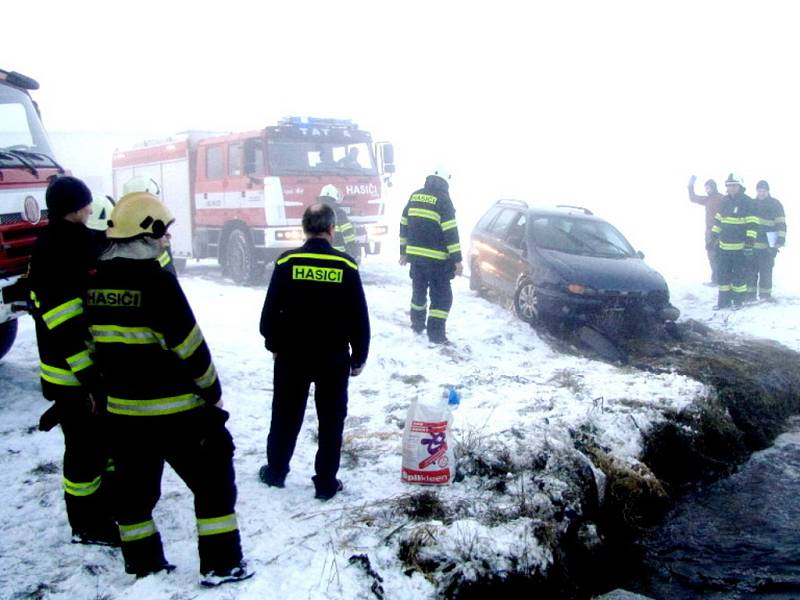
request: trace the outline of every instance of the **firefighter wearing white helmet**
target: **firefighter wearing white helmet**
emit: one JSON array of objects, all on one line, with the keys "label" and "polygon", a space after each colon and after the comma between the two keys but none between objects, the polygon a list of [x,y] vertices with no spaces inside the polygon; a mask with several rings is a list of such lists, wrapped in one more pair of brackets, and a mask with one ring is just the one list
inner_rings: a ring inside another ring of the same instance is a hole
[{"label": "firefighter wearing white helmet", "polygon": [[336,219],[335,229],[332,244],[333,248],[341,252],[345,252],[355,259],[357,263],[360,259],[360,253],[356,242],[355,229],[348,217],[347,213],[341,205],[343,198],[341,191],[335,186],[331,184],[327,184],[321,189],[319,199],[320,203],[330,206],[334,211]]},{"label": "firefighter wearing white helmet", "polygon": [[92,212],[87,221],[86,226],[90,229],[97,232],[105,232],[108,227],[108,220],[115,205],[112,199],[108,196],[92,193],[92,201],[91,206]]},{"label": "firefighter wearing white helmet", "polygon": [[[450,279],[462,273],[462,257],[454,207],[449,194],[450,171],[440,164],[426,177],[425,186],[412,194],[402,214],[400,228],[400,265],[410,264],[410,276],[412,280],[412,294],[410,310],[411,327],[417,334],[426,329],[429,340],[434,343],[447,343],[446,324],[453,298]],[[430,308],[427,301],[430,293]]]},{"label": "firefighter wearing white helmet", "polygon": [[107,397],[108,428],[118,485],[117,517],[126,572],[140,577],[174,568],[167,561],[152,513],[158,500],[164,462],[168,462],[193,492],[199,544],[201,583],[208,586],[244,579],[252,575],[243,560],[235,511],[236,490],[233,461],[234,445],[225,425],[228,415],[222,408],[220,383],[206,342],[177,279],[157,262],[174,216],[158,198],[144,191],[125,195],[114,208],[108,233],[110,247],[101,255],[95,276],[86,294],[85,311]]},{"label": "firefighter wearing white helmet", "polygon": [[727,195],[723,197],[712,228],[712,239],[719,249],[717,257],[718,281],[719,287],[717,309],[739,308],[747,296],[748,271],[757,235],[757,227],[753,222],[753,200],[744,193],[743,179],[732,172],[725,181]]},{"label": "firefighter wearing white helmet", "polygon": [[148,177],[138,176],[134,176],[123,185],[122,195],[124,196],[131,193],[138,192],[147,192],[156,196],[160,196],[160,188],[155,180]]}]

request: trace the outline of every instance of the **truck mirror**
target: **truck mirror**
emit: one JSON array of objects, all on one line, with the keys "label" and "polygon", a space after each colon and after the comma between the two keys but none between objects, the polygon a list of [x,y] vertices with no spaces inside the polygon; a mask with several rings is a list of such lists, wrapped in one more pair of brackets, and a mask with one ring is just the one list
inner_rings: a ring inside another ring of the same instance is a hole
[{"label": "truck mirror", "polygon": [[390,143],[384,143],[380,145],[381,151],[381,162],[383,166],[383,172],[390,174],[395,172],[394,157],[393,145]]}]

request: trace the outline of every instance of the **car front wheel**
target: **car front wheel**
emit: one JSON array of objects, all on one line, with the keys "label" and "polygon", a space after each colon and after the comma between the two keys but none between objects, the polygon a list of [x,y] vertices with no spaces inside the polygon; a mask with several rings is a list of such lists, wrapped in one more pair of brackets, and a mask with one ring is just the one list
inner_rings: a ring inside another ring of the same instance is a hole
[{"label": "car front wheel", "polygon": [[515,311],[520,319],[532,325],[538,322],[539,316],[538,296],[535,287],[531,281],[526,279],[521,282],[516,291],[514,297],[514,305]]}]

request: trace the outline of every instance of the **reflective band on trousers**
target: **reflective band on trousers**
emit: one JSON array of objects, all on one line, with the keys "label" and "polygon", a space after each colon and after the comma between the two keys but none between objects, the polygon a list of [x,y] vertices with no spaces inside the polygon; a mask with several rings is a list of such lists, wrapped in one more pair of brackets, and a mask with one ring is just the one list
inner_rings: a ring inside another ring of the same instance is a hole
[{"label": "reflective band on trousers", "polygon": [[74,482],[70,481],[66,478],[63,478],[63,484],[65,493],[73,496],[82,497],[88,496],[95,493],[99,488],[101,484],[101,476],[99,476],[90,482]]},{"label": "reflective band on trousers", "polygon": [[197,519],[197,526],[198,536],[203,536],[216,535],[236,531],[238,528],[235,512],[226,516],[211,518]]},{"label": "reflective band on trousers", "polygon": [[183,412],[205,404],[203,400],[195,394],[185,394],[180,396],[143,400],[122,399],[109,396],[107,400],[107,409],[109,413],[122,415],[139,416],[159,416]]},{"label": "reflective band on trousers", "polygon": [[49,329],[53,329],[60,324],[83,313],[83,304],[81,298],[75,298],[58,306],[43,314],[42,318]]},{"label": "reflective band on trousers", "polygon": [[203,336],[198,326],[196,324],[181,344],[173,348],[173,350],[180,358],[185,360],[192,355],[203,342],[204,340]]},{"label": "reflective band on trousers", "polygon": [[412,310],[421,311],[425,311],[427,307],[427,305],[417,305],[413,303],[410,304]]},{"label": "reflective band on trousers", "polygon": [[217,373],[213,363],[210,363],[208,368],[204,374],[200,377],[194,380],[197,385],[202,389],[208,388],[212,385],[217,378]]},{"label": "reflective band on trousers", "polygon": [[143,327],[126,327],[110,325],[91,325],[90,330],[95,343],[113,343],[136,344],[159,344],[162,348],[167,349],[166,343],[162,334],[149,328]]},{"label": "reflective band on trousers", "polygon": [[449,312],[444,310],[438,309],[430,309],[428,313],[429,318],[433,318],[446,319],[448,318]]},{"label": "reflective band on trousers", "polygon": [[131,542],[149,537],[154,535],[158,532],[153,519],[136,524],[128,525],[119,524],[120,537],[122,542]]},{"label": "reflective band on trousers", "polygon": [[721,250],[732,251],[743,250],[745,246],[744,242],[732,243],[726,243],[720,241],[719,246]]},{"label": "reflective band on trousers", "polygon": [[406,254],[408,255],[419,256],[439,260],[446,260],[449,256],[446,252],[414,246],[406,246]]},{"label": "reflective band on trousers", "polygon": [[312,253],[297,253],[287,255],[277,261],[276,260],[276,265],[281,265],[293,258],[308,258],[343,262],[352,268],[358,270],[357,264],[343,257],[333,255],[329,255]]},{"label": "reflective band on trousers", "polygon": [[44,363],[40,363],[40,372],[41,378],[53,384],[67,386],[76,387],[81,385],[79,381],[72,371],[51,366]]}]

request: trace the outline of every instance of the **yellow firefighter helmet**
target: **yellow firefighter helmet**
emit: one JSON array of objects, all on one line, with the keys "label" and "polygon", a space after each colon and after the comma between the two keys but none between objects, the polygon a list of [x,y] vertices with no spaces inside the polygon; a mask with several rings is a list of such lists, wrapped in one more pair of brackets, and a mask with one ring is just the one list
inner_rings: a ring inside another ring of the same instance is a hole
[{"label": "yellow firefighter helmet", "polygon": [[97,231],[106,231],[108,227],[108,222],[114,207],[114,201],[108,196],[93,193],[91,206],[92,212],[86,224],[88,228]]},{"label": "yellow firefighter helmet", "polygon": [[174,217],[166,206],[153,194],[146,192],[136,192],[125,195],[121,198],[112,211],[109,227],[106,233],[109,239],[124,240],[147,236],[157,239],[163,237],[167,229],[174,221]]}]

